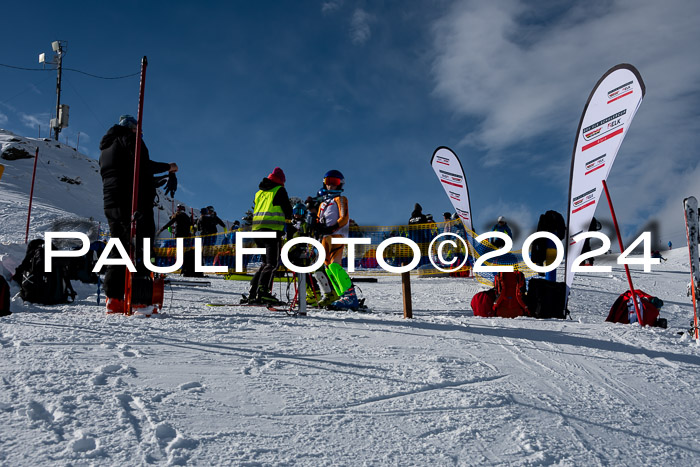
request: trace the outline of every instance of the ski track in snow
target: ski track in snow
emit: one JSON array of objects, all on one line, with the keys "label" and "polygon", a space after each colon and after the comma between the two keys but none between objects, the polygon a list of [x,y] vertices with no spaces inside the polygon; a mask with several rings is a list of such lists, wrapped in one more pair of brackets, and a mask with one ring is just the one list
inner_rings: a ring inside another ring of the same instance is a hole
[{"label": "ski track in snow", "polygon": [[[689,275],[687,249],[665,252],[669,260],[646,273],[632,268],[635,287],[664,299],[662,316],[668,319],[669,329],[604,323],[611,304],[628,287],[624,272],[609,256],[596,262],[614,265],[611,273],[577,274],[569,304],[573,320],[475,318],[469,308],[471,297],[485,287],[465,278],[412,278],[414,320],[403,320],[400,277],[381,276],[378,283],[358,283],[374,314],[310,311],[309,316],[296,318],[254,307],[206,307],[207,302],[235,302],[249,284],[210,276],[211,288],[172,286],[166,288],[164,313],[150,318],[105,315],[94,285],[74,283],[78,296],[73,305],[45,306],[23,303],[13,283],[12,316],[0,319],[0,465],[495,465],[700,465],[700,348],[685,334],[693,312],[686,291]],[[92,215],[101,220],[101,187],[95,187],[95,162],[40,140],[41,148],[31,231],[32,239],[59,217]],[[23,257],[28,186],[33,160],[8,162],[0,186],[0,261],[10,273]],[[80,176],[84,183],[76,186],[57,181],[61,175]],[[11,137],[0,132],[0,143],[7,144]]]},{"label": "ski track in snow", "polygon": [[[3,355],[0,406],[3,448],[0,460],[8,464],[95,462],[101,464],[170,465],[227,463],[328,465],[365,463],[370,464],[655,465],[691,465],[700,459],[697,386],[700,381],[700,351],[689,338],[675,334],[689,322],[690,305],[683,300],[685,282],[666,282],[664,294],[641,282],[637,287],[678,301],[668,330],[602,323],[620,286],[604,275],[582,275],[575,284],[571,306],[575,321],[475,318],[467,308],[471,296],[482,287],[470,279],[413,279],[415,320],[405,321],[400,314],[400,278],[381,276],[379,283],[361,285],[369,304],[377,304],[373,314],[310,311],[310,316],[294,318],[254,307],[205,307],[210,299],[231,299],[248,288],[246,283],[211,277],[211,289],[172,286],[166,290],[166,311],[157,318],[144,319],[105,315],[92,285],[78,284],[78,304],[49,307],[12,302],[15,314],[0,321],[0,343]],[[674,278],[683,260],[661,266]]]}]

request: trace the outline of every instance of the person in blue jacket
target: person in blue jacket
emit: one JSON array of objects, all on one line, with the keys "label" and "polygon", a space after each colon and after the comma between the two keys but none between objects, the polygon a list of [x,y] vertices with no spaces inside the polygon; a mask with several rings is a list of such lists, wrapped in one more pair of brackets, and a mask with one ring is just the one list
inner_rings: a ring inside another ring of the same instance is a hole
[{"label": "person in blue jacket", "polygon": [[[492,231],[504,232],[512,239],[513,235],[511,230],[503,216],[499,216],[497,223],[493,226]],[[505,242],[501,239],[497,238],[493,238],[491,241],[492,244],[498,248],[499,248],[505,245]]]}]

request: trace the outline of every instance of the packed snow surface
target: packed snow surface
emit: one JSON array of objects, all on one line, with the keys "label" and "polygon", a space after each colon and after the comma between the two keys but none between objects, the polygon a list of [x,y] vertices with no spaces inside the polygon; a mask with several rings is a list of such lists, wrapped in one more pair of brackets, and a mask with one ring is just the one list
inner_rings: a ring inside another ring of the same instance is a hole
[{"label": "packed snow surface", "polygon": [[[249,284],[210,275],[211,287],[168,286],[162,314],[147,318],[106,315],[95,285],[73,283],[79,295],[72,305],[41,306],[12,299],[12,315],[0,319],[0,465],[507,465],[700,465],[700,349],[687,333],[693,309],[685,290],[689,277],[687,249],[664,253],[668,260],[644,273],[637,265],[631,270],[635,286],[664,300],[661,316],[669,320],[668,330],[603,322],[614,299],[628,288],[623,269],[607,256],[598,262],[613,265],[612,273],[578,274],[569,303],[572,320],[473,318],[469,305],[472,296],[484,287],[469,278],[412,278],[414,320],[403,319],[400,278],[382,275],[376,283],[357,283],[373,313],[311,311],[307,317],[294,317],[257,307],[230,306],[210,307],[206,303],[236,304]],[[3,177],[0,187],[2,201],[0,258],[4,267],[11,270],[23,254],[23,223],[10,221],[26,210],[26,198]],[[47,223],[51,213],[81,215],[58,190],[54,198],[42,197],[40,214]],[[286,284],[273,291],[284,298]]]}]

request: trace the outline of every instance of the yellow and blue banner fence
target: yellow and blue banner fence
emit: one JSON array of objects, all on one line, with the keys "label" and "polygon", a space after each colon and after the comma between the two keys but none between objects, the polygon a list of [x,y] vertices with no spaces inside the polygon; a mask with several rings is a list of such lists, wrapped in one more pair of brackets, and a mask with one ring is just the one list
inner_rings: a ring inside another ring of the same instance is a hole
[{"label": "yellow and blue banner fence", "polygon": [[[376,258],[376,250],[382,242],[393,237],[402,237],[414,241],[419,247],[421,256],[418,265],[410,272],[416,275],[437,277],[441,275],[462,276],[472,276],[478,281],[486,285],[492,286],[495,273],[483,272],[472,273],[474,262],[484,255],[498,249],[488,241],[476,242],[477,233],[465,230],[459,219],[454,221],[413,225],[381,226],[365,226],[353,225],[350,229],[350,238],[370,238],[370,244],[355,246],[354,275],[379,275],[392,274],[381,267]],[[230,231],[213,235],[202,236],[202,264],[206,266],[227,266],[232,273],[235,269],[236,247],[236,235],[251,229],[244,228],[234,231]],[[414,258],[414,253],[409,245],[394,243],[384,250],[383,258],[388,265],[397,267],[410,264]],[[514,269],[522,272],[528,278],[537,274],[523,263],[521,251],[512,251],[483,262],[486,266],[501,265],[512,265]],[[156,265],[161,267],[174,265],[176,257],[175,238],[158,238],[155,243]],[[444,269],[451,269],[450,265],[441,263],[437,253],[438,247],[444,240],[453,240],[455,245],[447,244],[442,247],[442,258],[448,262],[456,259],[453,265],[458,265],[466,259],[464,266],[454,271],[447,273],[436,268],[435,264]],[[243,257],[244,272],[253,272],[260,264],[260,257],[256,255],[247,255]],[[464,244],[453,236],[442,237],[430,248],[431,243],[439,234],[450,233],[464,239]],[[185,251],[194,249],[194,236],[184,240]],[[244,247],[255,247],[254,240],[244,240]],[[348,255],[346,246],[343,259],[343,267],[347,268]]]}]

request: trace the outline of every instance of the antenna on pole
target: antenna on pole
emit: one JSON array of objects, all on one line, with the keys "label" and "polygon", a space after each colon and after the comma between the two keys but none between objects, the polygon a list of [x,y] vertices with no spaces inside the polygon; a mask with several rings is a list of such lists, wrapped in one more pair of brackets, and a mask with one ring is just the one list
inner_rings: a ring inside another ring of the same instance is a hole
[{"label": "antenna on pole", "polygon": [[52,42],[52,49],[56,54],[51,61],[47,61],[45,53],[39,54],[39,63],[46,64],[56,65],[57,69],[57,79],[56,92],[57,96],[56,107],[56,117],[51,120],[50,126],[54,132],[54,139],[58,141],[60,131],[64,128],[68,127],[69,110],[69,106],[61,103],[62,62],[63,56],[67,51],[67,41],[59,40]]}]

